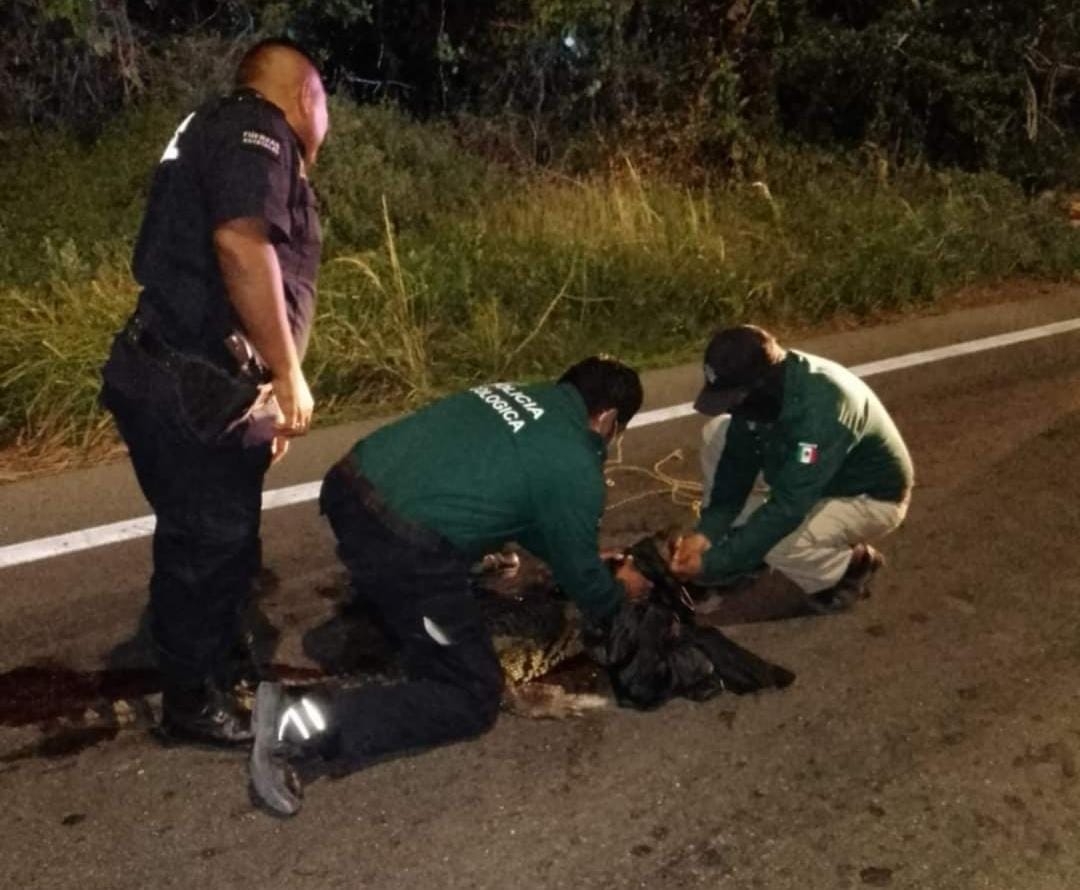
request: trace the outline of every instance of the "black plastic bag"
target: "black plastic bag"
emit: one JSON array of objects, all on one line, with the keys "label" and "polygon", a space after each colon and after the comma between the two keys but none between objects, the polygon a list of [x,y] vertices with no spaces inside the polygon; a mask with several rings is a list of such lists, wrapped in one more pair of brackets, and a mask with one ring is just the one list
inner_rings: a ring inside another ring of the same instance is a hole
[{"label": "black plastic bag", "polygon": [[682,584],[672,575],[654,537],[646,537],[624,553],[654,585],[646,601],[624,604],[606,629],[600,647],[602,660],[606,664],[618,704],[639,709],[652,709],[677,696],[701,702],[725,691],[743,694],[769,688],[784,688],[794,681],[795,673],[765,660],[732,641],[716,628],[696,625],[693,603]]}]

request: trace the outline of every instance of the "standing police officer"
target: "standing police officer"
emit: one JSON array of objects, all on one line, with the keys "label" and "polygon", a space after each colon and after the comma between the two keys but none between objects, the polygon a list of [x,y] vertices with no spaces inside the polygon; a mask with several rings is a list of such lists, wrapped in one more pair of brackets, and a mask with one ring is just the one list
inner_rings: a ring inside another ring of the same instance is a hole
[{"label": "standing police officer", "polygon": [[271,462],[283,456],[289,437],[307,432],[314,403],[301,368],[313,318],[321,236],[314,198],[306,177],[328,129],[326,94],[317,68],[302,50],[287,40],[266,40],[251,48],[240,62],[235,93],[208,102],[181,122],[158,165],[134,255],[134,274],[143,289],[135,313],[115,341],[103,374],[102,401],[114,415],[143,492],[156,514],[149,612],[150,626],[163,679],[162,733],[174,738],[228,745],[251,740],[250,727],[231,698],[227,661],[241,634],[240,617],[260,562],[259,531],[263,477]]}]

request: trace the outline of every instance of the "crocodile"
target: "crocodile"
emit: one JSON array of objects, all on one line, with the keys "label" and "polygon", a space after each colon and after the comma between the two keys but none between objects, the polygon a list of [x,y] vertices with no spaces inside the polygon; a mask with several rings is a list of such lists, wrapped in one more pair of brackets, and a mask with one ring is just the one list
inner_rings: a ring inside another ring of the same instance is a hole
[{"label": "crocodile", "polygon": [[[586,634],[579,611],[559,592],[546,565],[525,553],[510,552],[475,568],[472,583],[506,679],[503,706],[510,713],[529,718],[561,718],[575,716],[616,702],[637,707],[659,704],[635,699],[627,679],[635,658],[633,651],[615,656],[624,664],[577,672],[588,676],[584,685],[551,675],[578,659],[585,660]],[[333,617],[303,634],[303,653],[319,667],[274,665],[269,668],[284,682],[321,683],[337,687],[392,680],[401,673],[387,640],[370,617],[351,608],[347,579],[342,573],[329,588],[319,589],[320,597],[336,601]],[[139,693],[108,696],[99,678],[60,669],[69,688],[77,691],[67,703],[55,698],[56,678],[49,679],[40,696],[43,702],[55,704],[45,720],[37,720],[52,734],[72,731],[147,728],[155,724],[159,703],[153,671],[125,672],[138,678]],[[717,677],[696,688],[673,692],[667,680],[666,693],[702,698],[720,691],[743,691],[789,684],[795,675],[759,659],[713,630],[713,645],[707,655],[717,669]],[[660,539],[646,538],[627,549],[656,584],[653,600],[672,609],[673,627],[694,628],[693,606],[682,587],[667,572]],[[691,660],[681,659],[681,668],[700,672],[702,656],[693,652]],[[625,629],[637,606],[624,609],[615,623]],[[249,683],[237,686],[242,699],[250,700],[253,689]],[[23,686],[20,695],[34,697],[21,675],[12,679]],[[124,672],[115,672],[124,686],[132,686]],[[680,665],[673,662],[672,678],[678,676]],[[614,652],[609,641],[607,654]]]}]

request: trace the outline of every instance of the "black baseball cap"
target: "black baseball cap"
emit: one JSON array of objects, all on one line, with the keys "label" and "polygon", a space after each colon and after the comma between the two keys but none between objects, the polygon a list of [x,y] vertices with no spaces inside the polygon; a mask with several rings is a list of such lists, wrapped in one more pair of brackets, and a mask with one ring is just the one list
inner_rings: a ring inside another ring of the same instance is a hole
[{"label": "black baseball cap", "polygon": [[783,352],[774,337],[763,329],[753,325],[742,325],[719,330],[711,339],[705,350],[703,367],[705,382],[693,406],[697,412],[710,416],[730,413],[762,379],[769,368],[783,357]]}]

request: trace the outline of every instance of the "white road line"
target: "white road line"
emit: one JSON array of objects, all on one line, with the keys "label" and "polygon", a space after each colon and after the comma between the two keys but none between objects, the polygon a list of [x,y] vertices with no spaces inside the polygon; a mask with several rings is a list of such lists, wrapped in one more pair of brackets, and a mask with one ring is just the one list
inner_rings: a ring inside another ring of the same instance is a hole
[{"label": "white road line", "polygon": [[[969,341],[934,349],[910,353],[887,359],[851,366],[850,370],[863,378],[990,350],[1080,329],[1080,317],[1059,322]],[[630,428],[651,425],[677,419],[694,414],[692,402],[639,413],[629,424]]]},{"label": "white road line", "polygon": [[[15,566],[151,535],[155,524],[153,515],[6,546],[0,548],[0,569]],[[1080,317],[1058,322],[853,366],[851,370],[860,376],[867,377],[982,352],[1080,329]],[[264,492],[263,509],[268,510],[316,500],[321,482],[312,482]],[[692,415],[694,411],[691,402],[639,413],[630,424],[631,428],[645,427]]]}]

